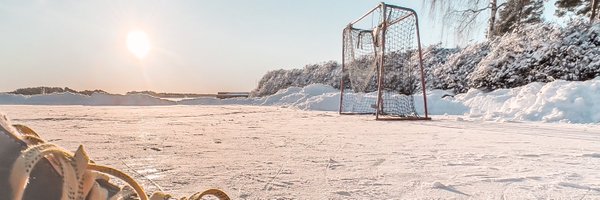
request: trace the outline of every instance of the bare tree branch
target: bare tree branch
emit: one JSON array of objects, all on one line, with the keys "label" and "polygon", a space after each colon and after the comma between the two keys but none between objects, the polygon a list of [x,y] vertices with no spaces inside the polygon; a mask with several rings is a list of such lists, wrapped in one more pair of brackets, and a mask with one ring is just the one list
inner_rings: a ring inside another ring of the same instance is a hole
[{"label": "bare tree branch", "polygon": [[[491,9],[494,7],[490,6],[486,6],[488,7],[481,8],[476,10],[472,9],[461,10],[455,11],[453,12],[464,12],[479,13],[489,9]],[[507,4],[505,3],[507,2],[503,3],[497,6],[497,9],[499,9]]]},{"label": "bare tree branch", "polygon": [[497,5],[497,0],[427,0],[424,6],[429,6],[430,17],[436,21],[438,13],[444,13],[442,20],[444,27],[453,28],[456,34],[456,38],[462,39],[469,35],[477,27],[482,24],[481,18],[481,14],[489,12],[490,16],[487,21],[487,37],[490,38],[493,36],[494,26],[497,12],[501,7],[506,6],[506,2]]}]

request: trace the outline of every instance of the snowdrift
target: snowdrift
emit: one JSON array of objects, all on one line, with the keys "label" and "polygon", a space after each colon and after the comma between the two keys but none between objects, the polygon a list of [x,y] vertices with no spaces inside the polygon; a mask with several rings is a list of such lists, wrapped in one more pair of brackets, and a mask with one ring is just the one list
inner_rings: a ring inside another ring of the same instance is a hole
[{"label": "snowdrift", "polygon": [[64,93],[56,93],[41,95],[18,95],[14,94],[0,93],[0,104],[17,105],[80,105],[103,106],[140,106],[163,105],[175,105],[175,102],[161,99],[151,96],[142,94],[124,95],[115,95],[111,94],[95,93],[90,96],[68,92]]},{"label": "snowdrift", "polygon": [[[523,86],[510,89],[499,89],[492,92],[485,92],[481,90],[472,89],[465,93],[452,96],[452,91],[436,90],[428,91],[428,106],[431,115],[464,115],[471,118],[480,118],[486,120],[534,121],[578,123],[600,123],[600,77],[592,80],[582,82],[558,80],[548,83],[533,83]],[[279,106],[296,108],[306,110],[339,111],[339,91],[329,86],[318,84],[313,84],[303,88],[293,87],[281,90],[275,94],[267,97],[259,98],[218,100],[214,99],[203,99],[185,100],[180,103],[189,105],[198,104],[233,104]],[[417,106],[417,111],[422,111],[422,96],[415,94],[415,102]],[[360,94],[354,95],[361,95],[365,98],[374,98],[374,95]]]},{"label": "snowdrift", "polygon": [[[500,89],[490,92],[472,89],[465,93],[452,96],[452,91],[436,90],[428,91],[428,106],[431,115],[463,115],[470,118],[489,120],[502,120],[558,122],[577,123],[600,123],[600,78],[595,79],[581,82],[557,80],[549,83],[531,83],[527,85],[510,89]],[[274,94],[266,97],[221,99],[211,98],[202,98],[182,100],[177,102],[161,99],[147,95],[120,95],[94,94],[90,96],[68,93],[29,96],[6,94],[0,94],[0,104],[23,105],[83,105],[138,106],[161,105],[245,105],[278,106],[305,110],[338,111],[339,107],[339,90],[323,84],[312,84],[305,87],[292,87],[281,90]],[[417,106],[417,111],[422,111],[422,96],[415,94],[415,102]],[[358,94],[353,95],[361,95],[365,98],[374,98],[374,95]]]},{"label": "snowdrift", "polygon": [[592,80],[581,82],[559,80],[544,84],[542,83],[532,83],[525,86],[509,89],[501,89],[487,93],[477,90],[470,90],[465,94],[457,95],[453,101],[461,102],[470,109],[465,114],[471,117],[480,117],[484,119],[497,119],[520,120],[552,122],[591,123],[596,123],[600,122],[600,77]]}]

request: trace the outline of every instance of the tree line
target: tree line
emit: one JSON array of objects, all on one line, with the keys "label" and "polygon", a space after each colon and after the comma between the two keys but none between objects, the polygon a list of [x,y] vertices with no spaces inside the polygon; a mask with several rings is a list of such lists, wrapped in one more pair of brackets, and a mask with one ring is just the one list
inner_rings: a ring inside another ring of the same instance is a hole
[{"label": "tree line", "polygon": [[[547,0],[451,0],[429,0],[425,2],[429,8],[430,12],[434,17],[439,13],[443,14],[444,18],[444,25],[448,27],[453,28],[457,35],[463,36],[467,35],[476,28],[478,24],[477,20],[487,14],[487,24],[486,35],[487,39],[493,39],[497,37],[521,28],[527,25],[541,22],[545,4],[550,2]],[[600,18],[597,13],[600,0],[556,0],[554,4],[556,8],[554,15],[559,17],[570,16],[587,17],[593,23]]]},{"label": "tree line", "polygon": [[[67,92],[75,94],[80,94],[90,96],[95,93],[106,94],[111,94],[103,90],[98,89],[92,90],[83,90],[79,91],[72,89],[68,87],[53,87],[39,86],[41,87],[36,87],[20,88],[13,91],[7,93],[11,94],[30,95],[50,94],[55,93],[63,93]],[[212,97],[217,95],[215,94],[207,94],[185,93],[162,93],[151,91],[131,91],[126,93],[127,95],[144,94],[156,97],[165,98],[185,98],[208,97]]]},{"label": "tree line", "polygon": [[40,87],[36,87],[20,88],[8,93],[11,94],[32,95],[47,94],[58,93],[71,92],[69,93],[81,94],[85,95],[90,96],[94,93],[100,93],[109,94],[105,91],[97,89],[95,90],[86,90],[78,91],[67,87],[61,88],[63,87],[50,87],[42,86]]}]

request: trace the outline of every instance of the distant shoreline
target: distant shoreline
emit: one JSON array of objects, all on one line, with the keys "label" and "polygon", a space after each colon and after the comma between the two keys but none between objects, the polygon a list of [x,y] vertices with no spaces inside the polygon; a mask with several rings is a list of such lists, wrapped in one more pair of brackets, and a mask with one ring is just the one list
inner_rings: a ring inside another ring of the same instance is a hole
[{"label": "distant shoreline", "polygon": [[[219,92],[214,94],[204,93],[168,93],[164,92],[144,91],[130,91],[124,95],[143,94],[148,95],[159,98],[164,99],[187,99],[208,97],[215,98],[227,98],[231,96],[240,97],[247,97],[249,94],[249,92]],[[90,96],[95,93],[114,95],[122,95],[120,94],[115,94],[107,92],[103,90],[98,89],[92,90],[83,90],[79,91],[71,89],[68,87],[54,87],[40,86],[38,87],[20,88],[13,91],[7,92],[2,92],[0,93],[23,95],[37,95],[69,92],[70,93],[79,94],[83,95]]]}]

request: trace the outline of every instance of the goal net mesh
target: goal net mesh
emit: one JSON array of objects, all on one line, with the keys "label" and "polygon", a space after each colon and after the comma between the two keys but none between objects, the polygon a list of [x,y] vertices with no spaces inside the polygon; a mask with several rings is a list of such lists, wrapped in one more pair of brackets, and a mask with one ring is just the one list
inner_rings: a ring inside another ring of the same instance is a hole
[{"label": "goal net mesh", "polygon": [[417,34],[417,18],[413,11],[399,7],[382,4],[357,21],[345,28],[343,35],[343,48],[342,89],[340,107],[340,114],[376,114],[378,118],[420,118],[415,106],[415,100],[414,96],[423,87],[420,52]]}]

